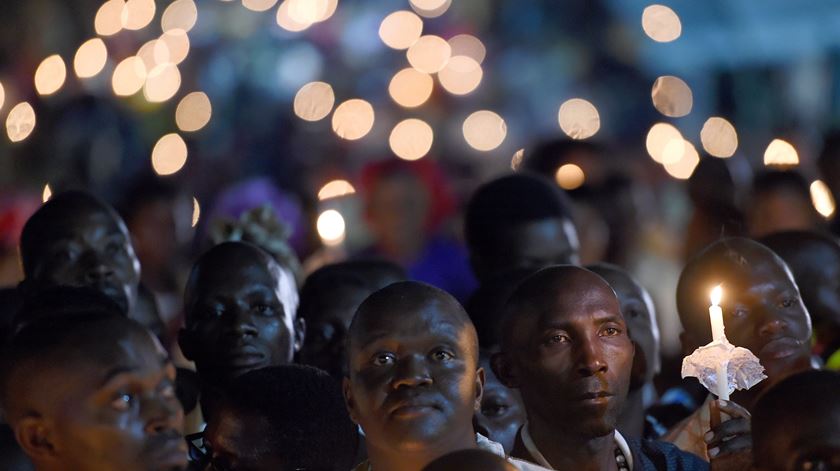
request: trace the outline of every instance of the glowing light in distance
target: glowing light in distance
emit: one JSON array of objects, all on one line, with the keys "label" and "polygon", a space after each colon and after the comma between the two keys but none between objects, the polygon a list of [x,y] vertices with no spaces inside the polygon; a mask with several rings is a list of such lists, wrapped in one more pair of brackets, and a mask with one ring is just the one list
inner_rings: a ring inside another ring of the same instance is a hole
[{"label": "glowing light in distance", "polygon": [[[168,48],[165,43],[159,47],[157,46],[158,40],[154,39],[143,44],[138,50],[136,56],[142,60],[146,71],[152,70],[158,63],[156,60],[156,56],[163,56],[163,51],[161,50],[156,51],[156,49]],[[165,58],[168,60],[168,50],[166,50]]]},{"label": "glowing light in distance", "polygon": [[107,60],[107,49],[104,41],[100,38],[94,38],[85,42],[78,48],[74,57],[73,66],[77,77],[82,78],[88,78],[93,77],[103,70]]},{"label": "glowing light in distance", "polygon": [[94,25],[96,33],[101,36],[110,36],[120,32],[123,26],[122,15],[125,5],[125,1],[121,0],[108,0],[100,6],[95,16]]},{"label": "glowing light in distance", "polygon": [[304,120],[309,121],[318,121],[328,116],[332,110],[335,103],[335,97],[333,89],[328,83],[315,81],[308,83],[299,89],[295,96],[293,106],[295,115]]},{"label": "glowing light in distance", "polygon": [[159,175],[164,176],[173,174],[182,169],[186,162],[187,158],[187,147],[185,142],[177,133],[171,133],[163,136],[158,140],[153,149],[152,154],[152,165],[155,172]]},{"label": "glowing light in distance", "polygon": [[187,57],[190,49],[190,45],[189,38],[185,31],[180,29],[171,29],[161,35],[158,40],[154,42],[153,52],[154,60],[157,65],[170,63],[171,64],[179,64]]},{"label": "glowing light in distance", "polygon": [[416,8],[424,10],[435,10],[441,7],[447,3],[447,0],[410,0],[410,4]]},{"label": "glowing light in distance", "polygon": [[272,8],[276,4],[278,0],[242,0],[242,5],[246,8],[253,11],[257,12],[261,12],[266,11]]},{"label": "glowing light in distance", "polygon": [[10,111],[6,119],[6,132],[11,142],[19,142],[24,140],[32,134],[36,124],[36,116],[33,107],[27,102],[21,102],[14,106]]},{"label": "glowing light in distance", "polygon": [[480,84],[483,77],[483,71],[481,65],[473,58],[466,56],[455,56],[450,59],[442,70],[438,74],[438,78],[443,88],[450,93],[456,95],[465,95],[477,89]]},{"label": "glowing light in distance", "polygon": [[161,18],[161,26],[163,33],[175,29],[180,29],[186,32],[190,31],[196,23],[198,13],[196,5],[193,0],[176,0],[169,5],[165,10]]},{"label": "glowing light in distance", "polygon": [[49,184],[45,184],[42,194],[42,202],[45,203],[52,197],[52,192],[51,188]]},{"label": "glowing light in distance", "polygon": [[291,19],[300,24],[312,24],[320,21],[327,16],[330,6],[328,0],[285,0],[289,3],[288,8],[288,12]]},{"label": "glowing light in distance", "polygon": [[191,227],[195,227],[199,221],[201,212],[200,205],[197,199],[198,198],[193,197],[193,209]]},{"label": "glowing light in distance", "polygon": [[356,191],[352,184],[345,180],[332,180],[325,185],[318,191],[318,199],[321,201],[353,194],[355,194]]},{"label": "glowing light in distance", "polygon": [[573,139],[586,139],[596,134],[600,128],[600,117],[596,107],[590,102],[586,100],[578,98],[573,98],[563,103],[560,107],[558,114],[558,119],[560,127],[566,135]]},{"label": "glowing light in distance", "polygon": [[289,8],[290,6],[290,0],[284,0],[277,10],[276,17],[276,21],[279,26],[284,29],[291,32],[300,32],[310,27],[313,23],[302,23],[295,20],[290,16]]},{"label": "glowing light in distance", "polygon": [[684,81],[677,77],[673,76],[661,76],[654,82],[651,93],[651,97],[655,108],[664,115],[670,117],[682,117],[689,114],[693,106],[693,97],[691,89]]},{"label": "glowing light in distance", "polygon": [[157,66],[148,73],[144,88],[144,96],[148,102],[157,103],[167,101],[175,95],[180,87],[181,81],[180,72],[174,64],[166,63]]},{"label": "glowing light in distance", "polygon": [[670,42],[676,40],[681,34],[681,23],[678,15],[670,8],[666,6],[657,4],[646,7],[643,12],[642,19],[642,27],[645,33],[653,40],[659,42]]},{"label": "glowing light in distance", "polygon": [[403,10],[394,12],[390,14],[381,22],[379,30],[379,37],[388,47],[399,50],[407,49],[416,43],[421,36],[423,28],[423,24],[422,19],[412,12]]},{"label": "glowing light in distance", "polygon": [[578,166],[572,163],[563,165],[556,171],[555,178],[560,187],[566,190],[573,190],[582,186],[585,181],[585,176],[583,170]]},{"label": "glowing light in distance", "polygon": [[812,202],[816,210],[825,218],[829,218],[835,213],[835,201],[827,185],[822,180],[815,180],[810,186],[810,191]]},{"label": "glowing light in distance", "polygon": [[789,143],[780,139],[774,139],[768,146],[764,154],[764,164],[768,166],[772,165],[789,166],[799,165],[799,158],[796,149]]},{"label": "glowing light in distance", "polygon": [[[428,18],[436,18],[447,12],[453,0],[418,0],[416,1],[410,0],[410,4],[413,10],[423,17]],[[417,5],[421,4],[426,5],[435,5],[435,8],[423,8]]]},{"label": "glowing light in distance", "polygon": [[408,108],[418,107],[427,101],[431,95],[433,89],[434,79],[429,75],[410,67],[400,70],[391,80],[388,88],[389,94],[394,101],[401,106]]},{"label": "glowing light in distance", "polygon": [[208,96],[204,93],[199,91],[190,93],[181,99],[177,106],[175,116],[176,124],[181,131],[190,132],[194,132],[203,128],[209,121],[212,115],[212,106]]},{"label": "glowing light in distance", "polygon": [[666,163],[663,165],[667,173],[676,179],[685,180],[690,178],[699,163],[700,159],[699,155],[695,147],[692,143],[685,141],[684,147],[684,151],[681,158],[677,161],[672,163]]},{"label": "glowing light in distance", "polygon": [[429,73],[436,73],[440,71],[445,67],[451,56],[451,48],[447,42],[439,36],[431,35],[421,36],[407,51],[407,58],[412,67],[422,72]]},{"label": "glowing light in distance", "polygon": [[341,214],[335,210],[331,209],[323,212],[319,215],[316,225],[319,236],[325,245],[332,246],[339,245],[344,241],[346,228],[345,221]]},{"label": "glowing light in distance", "polygon": [[129,96],[139,91],[143,86],[145,82],[147,74],[143,60],[136,56],[132,56],[125,59],[118,64],[115,69],[112,78],[112,87],[116,95],[121,96]]},{"label": "glowing light in distance", "polygon": [[523,162],[525,149],[523,148],[515,152],[511,160],[511,169],[514,171],[518,171],[521,166],[522,162]]},{"label": "glowing light in distance", "polygon": [[452,56],[466,56],[470,57],[480,64],[483,63],[486,56],[486,48],[482,42],[477,37],[467,34],[460,34],[449,39],[448,42],[451,48],[451,52]]},{"label": "glowing light in distance", "polygon": [[154,18],[156,10],[155,0],[127,0],[124,5],[121,14],[122,27],[128,30],[139,30],[147,26]]},{"label": "glowing light in distance", "polygon": [[65,64],[61,57],[56,54],[48,57],[43,60],[36,70],[34,80],[36,91],[41,95],[50,95],[58,91],[63,85],[66,79],[67,72]]},{"label": "glowing light in distance", "polygon": [[680,132],[672,125],[665,123],[657,123],[652,126],[647,135],[646,142],[646,150],[653,160],[661,164],[677,162],[684,155],[684,140]]},{"label": "glowing light in distance", "polygon": [[332,126],[333,130],[340,138],[348,140],[356,140],[365,136],[372,128],[374,121],[374,110],[370,103],[364,100],[358,99],[350,99],[340,104],[336,109],[332,118]]},{"label": "glowing light in distance", "polygon": [[433,129],[424,121],[417,119],[407,119],[397,124],[393,129],[389,137],[389,144],[391,149],[399,158],[410,161],[419,159],[425,156],[431,148],[434,137]]},{"label": "glowing light in distance", "polygon": [[469,146],[480,151],[489,151],[494,149],[501,145],[505,138],[507,133],[507,127],[505,121],[497,114],[491,111],[486,110],[482,110],[473,113],[465,119],[462,129],[464,137]]},{"label": "glowing light in distance", "polygon": [[729,158],[736,152],[738,145],[738,138],[737,133],[733,125],[725,119],[720,117],[711,117],[703,125],[700,135],[703,147],[707,153],[715,157],[722,158]]}]

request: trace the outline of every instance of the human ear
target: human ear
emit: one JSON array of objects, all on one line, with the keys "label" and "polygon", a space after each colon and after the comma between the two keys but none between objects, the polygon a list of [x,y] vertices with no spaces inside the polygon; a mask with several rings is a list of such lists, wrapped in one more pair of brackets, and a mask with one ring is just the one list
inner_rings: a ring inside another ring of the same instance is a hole
[{"label": "human ear", "polygon": [[342,380],[342,391],[346,407],[349,415],[351,419],[354,423],[359,424],[358,417],[357,419],[356,405],[352,394],[352,390],[350,384],[349,378],[345,377]]},{"label": "human ear", "polygon": [[16,439],[25,453],[36,462],[41,462],[55,460],[58,458],[54,444],[52,440],[52,432],[45,421],[39,417],[26,417],[19,421],[14,427],[14,431]]},{"label": "human ear", "polygon": [[514,368],[507,353],[503,351],[492,354],[491,361],[491,367],[494,373],[501,383],[505,385],[506,387],[515,389],[519,387],[520,384]]},{"label": "human ear", "polygon": [[486,378],[485,377],[485,373],[483,368],[479,367],[476,372],[475,387],[476,395],[474,405],[474,410],[477,411],[481,410],[481,403],[483,395],[483,391]]},{"label": "human ear", "polygon": [[295,320],[294,331],[294,352],[296,353],[300,351],[304,342],[305,338],[306,330],[306,326],[305,319],[301,317],[297,317]]}]

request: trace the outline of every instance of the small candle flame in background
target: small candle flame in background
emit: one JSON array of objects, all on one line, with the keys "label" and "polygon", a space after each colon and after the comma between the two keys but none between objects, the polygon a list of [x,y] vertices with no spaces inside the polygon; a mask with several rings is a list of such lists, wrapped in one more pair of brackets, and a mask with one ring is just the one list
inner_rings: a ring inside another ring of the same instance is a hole
[{"label": "small candle flame in background", "polygon": [[711,300],[712,305],[717,306],[719,305],[722,298],[722,285],[717,285],[711,292],[710,298]]}]

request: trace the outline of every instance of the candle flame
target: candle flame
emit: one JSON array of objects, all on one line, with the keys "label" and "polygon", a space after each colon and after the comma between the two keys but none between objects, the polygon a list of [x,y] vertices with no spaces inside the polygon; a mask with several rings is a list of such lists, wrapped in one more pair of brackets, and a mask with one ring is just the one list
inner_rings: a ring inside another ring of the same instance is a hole
[{"label": "candle flame", "polygon": [[722,286],[718,285],[711,291],[711,295],[710,296],[712,305],[716,305],[715,306],[719,305],[722,297]]}]

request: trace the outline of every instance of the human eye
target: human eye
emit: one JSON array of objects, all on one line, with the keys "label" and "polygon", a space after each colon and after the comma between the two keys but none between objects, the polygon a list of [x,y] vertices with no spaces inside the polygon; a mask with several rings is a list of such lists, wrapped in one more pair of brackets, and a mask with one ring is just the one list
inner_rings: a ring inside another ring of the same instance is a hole
[{"label": "human eye", "polygon": [[606,325],[602,330],[602,335],[609,337],[614,337],[622,334],[623,330],[619,326],[613,325]]},{"label": "human eye", "polygon": [[779,306],[783,308],[789,308],[793,306],[798,302],[798,298],[790,296],[784,298],[779,302]]},{"label": "human eye", "polygon": [[373,365],[378,366],[386,366],[394,364],[396,361],[396,356],[392,353],[386,352],[382,352],[374,355],[371,361]]},{"label": "human eye", "polygon": [[504,415],[508,411],[509,407],[507,404],[501,403],[490,403],[488,404],[482,404],[481,411],[482,415],[489,417],[498,417]]},{"label": "human eye", "polygon": [[253,306],[253,310],[257,313],[262,316],[269,317],[274,316],[275,312],[275,308],[268,303],[259,302]]},{"label": "human eye", "polygon": [[742,305],[736,305],[732,311],[732,317],[738,319],[742,319],[747,317],[749,313],[749,310],[746,306]]},{"label": "human eye", "polygon": [[546,337],[545,344],[548,345],[553,345],[571,343],[571,338],[565,333],[561,332],[557,332],[550,335]]},{"label": "human eye", "polygon": [[173,382],[166,377],[158,386],[158,391],[161,396],[165,398],[171,399],[176,397],[176,392],[175,387]]},{"label": "human eye", "polygon": [[136,402],[136,397],[134,394],[127,392],[117,392],[113,398],[110,404],[112,408],[118,411],[123,412],[130,410]]},{"label": "human eye", "polygon": [[453,352],[443,349],[437,349],[432,352],[432,358],[439,362],[447,362],[452,360],[456,357]]}]

